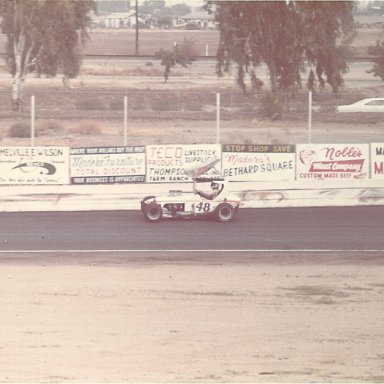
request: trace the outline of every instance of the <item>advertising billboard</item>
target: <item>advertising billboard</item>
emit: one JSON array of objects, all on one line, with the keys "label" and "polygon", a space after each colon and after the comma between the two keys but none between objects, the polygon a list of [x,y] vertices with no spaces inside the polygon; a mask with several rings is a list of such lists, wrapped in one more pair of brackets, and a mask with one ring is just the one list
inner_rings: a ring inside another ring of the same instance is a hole
[{"label": "advertising billboard", "polygon": [[[191,145],[150,145],[146,146],[147,150],[147,182],[157,182],[161,183],[168,182],[187,182],[192,180],[186,173],[187,170],[211,160],[221,158],[221,146],[214,144],[201,145],[197,144]],[[219,172],[221,166],[219,162],[217,169]]]},{"label": "advertising billboard", "polygon": [[295,179],[295,145],[260,145],[232,144],[222,145],[222,175],[231,181],[283,181]]},{"label": "advertising billboard", "polygon": [[296,162],[297,170],[297,180],[309,179],[313,180],[317,179],[321,180],[328,179],[337,181],[351,179],[365,179],[369,178],[369,165],[370,161],[368,144],[301,144],[297,146],[297,158]]},{"label": "advertising billboard", "polygon": [[71,148],[70,165],[70,178],[72,184],[91,184],[140,183],[145,181],[145,146],[112,146],[110,147],[99,147]]},{"label": "advertising billboard", "polygon": [[0,147],[0,184],[12,184],[16,185],[23,184],[33,185],[48,184],[69,184],[69,147],[19,147]]}]

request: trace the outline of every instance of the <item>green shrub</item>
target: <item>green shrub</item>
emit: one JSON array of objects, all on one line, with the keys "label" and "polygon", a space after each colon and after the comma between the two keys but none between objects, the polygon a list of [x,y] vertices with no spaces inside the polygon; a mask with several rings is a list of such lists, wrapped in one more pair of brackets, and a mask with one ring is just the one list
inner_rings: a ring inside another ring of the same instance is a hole
[{"label": "green shrub", "polygon": [[37,125],[38,129],[39,132],[50,131],[56,131],[56,132],[64,130],[63,129],[63,125],[60,121],[54,120],[39,120]]},{"label": "green shrub", "polygon": [[[30,123],[26,122],[18,122],[16,123],[15,123],[10,127],[8,135],[11,137],[24,138],[30,137],[31,135],[31,128]],[[37,132],[35,132],[36,136]]]}]

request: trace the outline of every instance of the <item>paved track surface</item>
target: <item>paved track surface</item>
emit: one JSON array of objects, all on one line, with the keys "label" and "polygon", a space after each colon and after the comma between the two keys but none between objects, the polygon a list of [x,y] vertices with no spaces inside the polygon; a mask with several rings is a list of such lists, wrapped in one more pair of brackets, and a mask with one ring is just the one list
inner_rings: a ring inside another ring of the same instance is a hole
[{"label": "paved track surface", "polygon": [[0,301],[2,305],[2,330],[0,334],[0,383],[52,382],[69,383],[236,383],[383,382],[383,310],[384,274],[383,207],[257,209],[240,211],[236,221],[225,225],[206,220],[178,220],[152,224],[145,222],[138,211],[42,213],[2,213],[0,223]]},{"label": "paved track surface", "polygon": [[379,251],[384,250],[384,231],[383,224],[384,207],[371,207],[298,208],[242,209],[233,223],[223,224],[208,219],[174,220],[165,220],[160,223],[147,223],[138,211],[67,212],[35,213],[2,213],[0,223],[0,251],[33,251],[116,250],[154,250],[158,251],[179,250],[306,250],[310,251],[321,250],[360,250]]}]

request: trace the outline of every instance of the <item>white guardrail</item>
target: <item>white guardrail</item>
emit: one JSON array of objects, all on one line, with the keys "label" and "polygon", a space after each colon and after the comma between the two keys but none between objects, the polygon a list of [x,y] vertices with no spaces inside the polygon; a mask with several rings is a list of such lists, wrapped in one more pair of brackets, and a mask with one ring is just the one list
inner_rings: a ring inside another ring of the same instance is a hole
[{"label": "white guardrail", "polygon": [[[166,194],[170,190],[180,190],[186,193],[192,193],[192,183],[170,184],[139,184],[105,185],[53,185],[31,186],[0,186],[0,212],[40,211],[76,211],[99,210],[140,210],[140,199],[148,195]],[[244,208],[297,207],[344,206],[384,205],[384,188],[382,182],[370,180],[358,180],[344,181],[341,186],[335,188],[335,182],[319,181],[316,187],[311,182],[233,182],[229,183],[229,190],[241,197]]]},{"label": "white guardrail", "polygon": [[0,212],[37,211],[132,210],[140,209],[140,200],[148,195],[165,195],[170,190],[178,190],[192,194],[192,181],[186,169],[196,172],[216,171],[229,181],[229,192],[239,195],[245,208],[384,205],[384,143],[368,144],[312,144],[278,145],[213,144],[201,145],[162,145],[70,148],[66,147],[0,147]]}]

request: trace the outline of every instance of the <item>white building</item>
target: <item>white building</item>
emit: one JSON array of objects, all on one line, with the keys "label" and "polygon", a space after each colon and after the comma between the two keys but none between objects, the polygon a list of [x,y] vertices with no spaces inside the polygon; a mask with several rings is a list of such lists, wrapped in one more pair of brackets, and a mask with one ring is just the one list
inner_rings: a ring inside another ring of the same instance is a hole
[{"label": "white building", "polygon": [[[136,25],[136,12],[134,11],[130,11],[128,12],[124,12],[112,13],[105,18],[105,27],[108,28],[128,28],[135,27]],[[138,20],[139,24],[145,24],[144,20],[139,16]]]},{"label": "white building", "polygon": [[204,11],[197,11],[186,15],[182,17],[181,18],[187,29],[216,29],[216,24],[214,16]]}]

